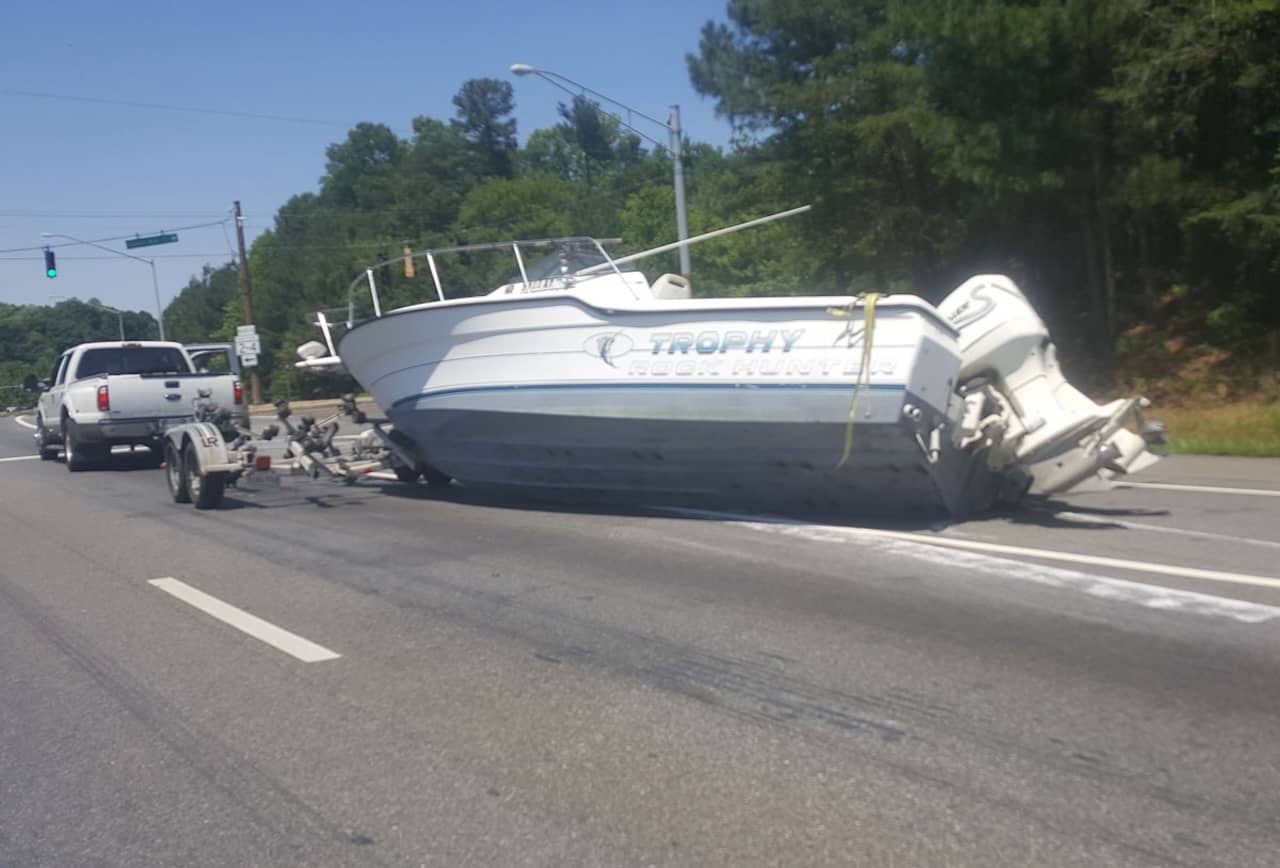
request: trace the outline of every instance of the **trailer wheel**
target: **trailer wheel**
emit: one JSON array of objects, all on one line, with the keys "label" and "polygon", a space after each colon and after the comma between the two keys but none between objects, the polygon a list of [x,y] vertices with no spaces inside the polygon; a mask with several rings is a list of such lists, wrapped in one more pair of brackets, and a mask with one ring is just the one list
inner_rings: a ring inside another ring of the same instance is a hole
[{"label": "trailer wheel", "polygon": [[187,481],[183,457],[172,444],[167,444],[164,451],[166,465],[165,472],[167,485],[172,498],[175,503],[183,504],[191,502],[191,496]]},{"label": "trailer wheel", "polygon": [[197,510],[215,509],[221,504],[225,492],[226,482],[226,474],[222,472],[215,472],[202,476],[199,472],[199,461],[194,444],[188,444],[184,455],[183,468],[190,498]]}]

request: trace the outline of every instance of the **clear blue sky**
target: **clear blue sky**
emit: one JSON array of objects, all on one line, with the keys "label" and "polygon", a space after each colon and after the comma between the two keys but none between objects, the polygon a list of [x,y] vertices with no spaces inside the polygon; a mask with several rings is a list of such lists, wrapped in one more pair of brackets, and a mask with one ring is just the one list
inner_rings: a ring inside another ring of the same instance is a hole
[{"label": "clear blue sky", "polygon": [[[654,116],[665,119],[667,104],[680,103],[688,137],[723,147],[730,127],[690,85],[684,56],[695,51],[703,23],[724,18],[725,0],[654,0],[611,4],[584,0],[342,3],[290,0],[197,4],[136,0],[127,4],[72,0],[59,3],[7,3],[0,38],[0,92],[0,147],[0,250],[42,244],[41,231],[93,238],[139,233],[143,235],[225,217],[234,199],[242,200],[250,239],[270,226],[275,210],[293,194],[314,190],[324,170],[324,150],[358,121],[382,122],[407,137],[413,116],[453,117],[452,97],[467,78],[507,78],[515,88],[519,136],[556,122],[555,106],[565,95],[539,78],[511,76],[507,68],[516,61],[551,69]],[[148,266],[82,247],[58,249],[60,277],[45,279],[40,252],[0,253],[0,302],[44,304],[54,295],[91,298],[125,309],[155,311]],[[206,262],[217,265],[230,259],[228,240],[217,227],[181,232],[180,243],[132,251],[156,256],[161,295],[166,304]],[[294,123],[21,96],[13,90],[325,120],[333,124]]]}]

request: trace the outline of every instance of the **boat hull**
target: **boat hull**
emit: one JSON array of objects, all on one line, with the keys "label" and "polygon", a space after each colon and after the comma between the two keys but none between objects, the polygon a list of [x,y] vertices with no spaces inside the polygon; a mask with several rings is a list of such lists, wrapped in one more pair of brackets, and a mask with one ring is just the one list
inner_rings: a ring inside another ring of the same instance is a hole
[{"label": "boat hull", "polygon": [[878,312],[868,372],[864,376],[861,309],[845,317],[849,299],[754,300],[749,304],[701,302],[604,310],[565,294],[556,298],[508,302],[480,300],[438,304],[391,314],[353,329],[340,345],[343,362],[411,441],[421,460],[470,486],[653,503],[700,503],[729,508],[813,509],[871,513],[965,512],[985,505],[1001,483],[973,454],[952,451],[946,439],[929,436],[955,412],[953,389],[959,365],[953,330],[920,301],[887,305]]}]

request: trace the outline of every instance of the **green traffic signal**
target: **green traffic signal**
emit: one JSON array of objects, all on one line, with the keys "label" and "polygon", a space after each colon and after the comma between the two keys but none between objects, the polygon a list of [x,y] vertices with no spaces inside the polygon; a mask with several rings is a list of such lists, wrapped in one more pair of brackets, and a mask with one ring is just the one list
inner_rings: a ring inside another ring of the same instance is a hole
[{"label": "green traffic signal", "polygon": [[57,271],[55,255],[52,250],[46,249],[44,253],[46,268],[46,277],[52,279],[57,277]]}]

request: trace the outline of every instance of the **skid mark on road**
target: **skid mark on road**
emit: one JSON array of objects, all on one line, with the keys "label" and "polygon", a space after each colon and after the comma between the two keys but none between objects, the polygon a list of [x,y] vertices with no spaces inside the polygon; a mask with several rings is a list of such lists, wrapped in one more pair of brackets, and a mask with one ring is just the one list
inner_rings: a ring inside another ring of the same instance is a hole
[{"label": "skid mark on road", "polygon": [[201,728],[161,692],[132,673],[127,666],[102,650],[98,644],[58,617],[30,593],[0,576],[0,602],[30,625],[41,638],[88,676],[106,696],[212,787],[213,792],[222,794],[231,806],[244,811],[249,822],[240,833],[267,848],[263,853],[269,863],[346,864],[384,864],[362,853],[352,854],[353,837],[346,825],[319,811],[231,740],[224,741],[220,733]]}]

